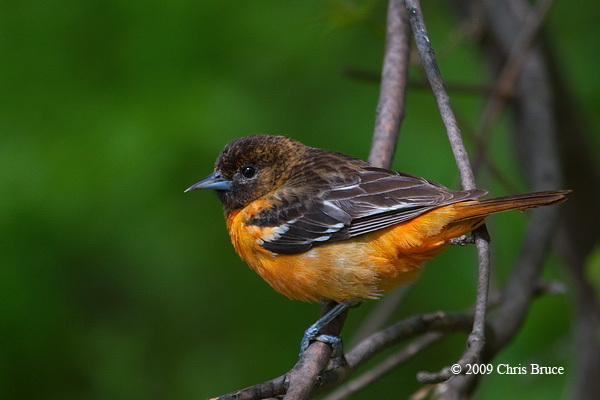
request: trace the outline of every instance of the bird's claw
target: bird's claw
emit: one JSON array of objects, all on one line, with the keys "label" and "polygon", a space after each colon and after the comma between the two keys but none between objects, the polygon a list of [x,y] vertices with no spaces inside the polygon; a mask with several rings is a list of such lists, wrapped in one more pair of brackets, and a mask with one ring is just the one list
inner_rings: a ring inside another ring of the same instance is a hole
[{"label": "bird's claw", "polygon": [[337,336],[324,334],[319,334],[319,332],[314,330],[312,325],[306,332],[301,342],[301,348],[300,355],[301,357],[308,346],[312,341],[319,341],[331,345],[333,350],[331,357],[334,358],[340,357],[343,353],[343,347],[341,338]]},{"label": "bird's claw", "polygon": [[350,307],[348,304],[337,304],[317,321],[306,330],[301,343],[300,357],[302,355],[311,342],[317,340],[332,345],[335,354],[337,349],[337,355],[343,354],[341,342],[341,338],[334,336],[325,334],[321,334],[322,329],[335,318]]}]

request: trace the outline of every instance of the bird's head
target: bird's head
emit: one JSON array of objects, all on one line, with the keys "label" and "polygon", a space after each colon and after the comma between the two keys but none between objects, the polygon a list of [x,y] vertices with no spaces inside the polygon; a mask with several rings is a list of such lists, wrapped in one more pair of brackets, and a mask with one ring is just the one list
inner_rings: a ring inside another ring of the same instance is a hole
[{"label": "bird's head", "polygon": [[212,189],[216,191],[224,207],[226,216],[236,210],[243,208],[255,200],[261,198],[288,181],[293,170],[292,165],[297,165],[296,160],[301,159],[304,152],[310,148],[294,140],[281,136],[274,136],[263,134],[258,134],[234,140],[227,144],[215,162],[214,173],[185,190]]}]

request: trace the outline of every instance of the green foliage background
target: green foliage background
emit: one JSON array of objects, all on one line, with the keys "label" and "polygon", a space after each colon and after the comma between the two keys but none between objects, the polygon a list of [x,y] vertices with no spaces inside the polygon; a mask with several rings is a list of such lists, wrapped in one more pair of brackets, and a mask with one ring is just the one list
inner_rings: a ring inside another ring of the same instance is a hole
[{"label": "green foliage background", "polygon": [[[379,72],[382,58],[385,7],[382,1],[316,0],[289,2],[259,0],[250,2],[125,0],[32,0],[0,4],[0,259],[0,399],[103,399],[202,398],[218,395],[275,377],[294,365],[302,332],[317,316],[321,307],[287,300],[272,290],[237,257],[229,242],[218,201],[211,193],[182,194],[184,189],[211,172],[213,160],[230,139],[258,132],[289,135],[308,144],[367,158],[378,95],[378,84],[348,79],[341,71],[349,66]],[[480,399],[504,398],[518,390],[522,397],[532,399],[567,397],[573,374],[573,326],[568,295],[537,300],[522,333],[493,363],[530,364],[566,367],[566,376],[490,375],[478,391]],[[555,5],[547,28],[568,80],[581,105],[583,114],[598,127],[600,53],[592,39],[598,3],[562,2]],[[394,166],[457,188],[458,176],[431,93],[411,89],[407,113]],[[410,292],[398,317],[437,310],[461,310],[473,302],[476,273],[473,250],[452,248],[428,266],[423,278]],[[424,2],[426,19],[446,82],[486,83],[490,76],[473,43],[460,39],[457,21],[443,1]],[[463,349],[465,336],[457,335],[386,378],[356,398],[405,397],[419,387],[414,377],[418,370],[435,370],[454,361]],[[495,289],[508,273],[526,217],[518,214],[493,218]],[[494,133],[492,158],[517,187],[526,191],[504,123]],[[476,95],[450,93],[466,134],[477,122],[485,101]],[[348,340],[374,301],[352,311],[344,332]],[[499,196],[506,191],[483,173],[479,184]],[[547,277],[565,280],[555,258],[547,267]]]}]

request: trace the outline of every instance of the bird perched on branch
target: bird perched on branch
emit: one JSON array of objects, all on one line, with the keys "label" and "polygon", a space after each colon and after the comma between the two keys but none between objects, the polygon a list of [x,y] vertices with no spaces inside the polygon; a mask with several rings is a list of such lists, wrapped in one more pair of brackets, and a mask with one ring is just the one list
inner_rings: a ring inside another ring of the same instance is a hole
[{"label": "bird perched on branch", "polygon": [[234,140],[227,144],[217,159],[213,173],[186,190],[214,189],[223,205],[227,227],[235,250],[259,275],[277,291],[291,298],[308,301],[333,300],[341,304],[337,313],[341,312],[347,304],[356,300],[376,298],[395,287],[409,283],[418,278],[422,263],[435,257],[454,239],[470,232],[483,224],[487,215],[510,210],[519,210],[561,203],[569,191],[559,190],[481,199],[487,192],[480,189],[455,191],[420,177],[375,167],[364,161],[347,155],[307,146],[290,138],[260,134]]}]

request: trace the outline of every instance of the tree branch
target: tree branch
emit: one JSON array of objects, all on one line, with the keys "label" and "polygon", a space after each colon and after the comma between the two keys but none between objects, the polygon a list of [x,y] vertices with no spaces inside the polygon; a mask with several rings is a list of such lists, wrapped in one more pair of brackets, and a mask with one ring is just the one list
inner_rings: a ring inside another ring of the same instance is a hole
[{"label": "tree branch", "polygon": [[[434,94],[443,120],[460,175],[463,189],[468,190],[476,188],[474,177],[460,131],[450,104],[449,97],[445,91],[443,82],[427,32],[418,0],[404,0],[409,13],[410,20],[416,43],[421,59]],[[457,363],[464,367],[477,361],[483,349],[485,342],[485,321],[489,282],[489,236],[484,225],[473,232],[478,252],[479,268],[475,314],[473,328],[467,342],[467,349]],[[423,373],[419,374],[419,380],[423,382],[439,382],[449,379],[452,375],[448,367],[441,372],[434,374]]]},{"label": "tree branch", "polygon": [[368,386],[424,350],[444,338],[447,334],[439,332],[429,332],[424,335],[389,357],[384,361],[355,379],[347,383],[334,392],[321,400],[341,400],[347,398]]},{"label": "tree branch", "polygon": [[[523,169],[528,173],[534,189],[539,190],[562,187],[562,180],[556,148],[556,127],[552,114],[552,87],[539,49],[532,49],[524,61],[516,83],[517,109],[516,130],[519,134],[519,147],[523,150],[520,154],[525,165]],[[533,210],[524,237],[522,249],[503,291],[502,302],[490,322],[491,330],[494,340],[486,350],[484,362],[490,359],[509,343],[518,332],[529,309],[538,286],[540,271],[547,256],[551,240],[554,235],[559,208],[550,207]],[[484,9],[492,34],[507,54],[513,49],[523,23],[523,13],[512,13],[510,4],[516,4],[515,0],[507,1],[484,1]],[[459,399],[467,397],[473,389],[478,379],[477,375],[463,376],[456,377],[443,385],[443,399]],[[521,10],[530,8],[525,1],[518,0]],[[532,29],[527,29],[527,36],[531,35]]]},{"label": "tree branch", "polygon": [[[321,393],[339,385],[343,382],[357,369],[383,351],[401,342],[423,334],[427,332],[447,333],[457,331],[468,332],[472,325],[473,318],[472,314],[465,313],[447,314],[440,312],[436,313],[414,316],[396,323],[391,326],[373,334],[361,342],[346,355],[347,363],[327,371],[323,375],[322,385],[316,393]],[[398,366],[402,357],[408,357],[410,353],[421,347],[417,347],[404,351],[409,352],[396,360]]]},{"label": "tree branch", "polygon": [[[212,399],[213,400],[248,400],[265,399],[285,395],[294,399],[307,398],[302,396],[315,395],[337,386],[346,380],[350,374],[381,352],[399,343],[410,339],[427,332],[436,332],[445,333],[457,331],[469,332],[473,319],[472,314],[466,313],[447,314],[440,312],[431,314],[418,315],[405,319],[371,335],[362,341],[345,356],[346,363],[340,363],[322,374],[322,367],[306,360],[314,360],[318,358],[313,356],[303,357],[291,371],[284,375],[263,383],[238,391]],[[314,376],[321,376],[315,381],[298,384],[298,389],[292,393],[292,379],[307,380],[306,369],[314,372],[314,368],[318,368]],[[324,343],[318,342],[318,346],[311,346],[305,351],[318,351],[322,347],[331,351],[330,347]],[[304,374],[303,378],[292,378],[293,374]],[[413,352],[417,348],[411,348],[408,352]]]},{"label": "tree branch", "polygon": [[410,27],[407,14],[402,0],[389,0],[388,7],[386,33],[386,41],[380,85],[380,95],[376,113],[376,118],[371,150],[368,160],[372,165],[390,169],[397,143],[400,126],[405,114],[405,98],[407,86],[410,50]]},{"label": "tree branch", "polygon": [[466,190],[476,189],[475,181],[466,150],[452,109],[450,103],[449,97],[444,87],[443,79],[439,70],[433,49],[430,42],[418,0],[405,0],[405,4],[409,13],[410,21],[419,55],[437,102],[441,115],[460,174],[462,187]]},{"label": "tree branch", "polygon": [[[325,343],[318,341],[313,341],[307,348],[301,356],[299,361],[288,374],[289,386],[284,399],[293,400],[308,399],[313,390],[318,386],[321,372],[325,367],[331,358],[332,352],[331,346]],[[345,321],[348,311],[346,310],[324,327],[321,333],[335,336],[339,336]],[[327,301],[323,307],[322,316],[326,314],[331,308],[335,307],[336,303],[332,301]]]},{"label": "tree branch", "polygon": [[211,400],[245,400],[270,399],[284,394],[287,387],[287,374],[263,383],[258,384],[248,388],[210,399]]}]

